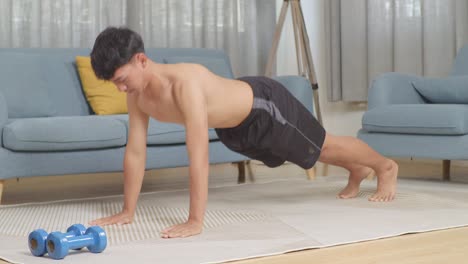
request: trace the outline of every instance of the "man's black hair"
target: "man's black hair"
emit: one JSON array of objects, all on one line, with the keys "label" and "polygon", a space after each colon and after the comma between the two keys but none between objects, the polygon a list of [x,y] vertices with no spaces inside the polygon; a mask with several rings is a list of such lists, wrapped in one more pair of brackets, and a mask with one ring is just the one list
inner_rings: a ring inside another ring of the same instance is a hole
[{"label": "man's black hair", "polygon": [[106,80],[110,80],[114,75],[116,70],[130,61],[133,56],[137,53],[144,52],[144,45],[141,36],[137,33],[125,27],[108,27],[98,35],[91,53],[91,65],[97,77]]}]

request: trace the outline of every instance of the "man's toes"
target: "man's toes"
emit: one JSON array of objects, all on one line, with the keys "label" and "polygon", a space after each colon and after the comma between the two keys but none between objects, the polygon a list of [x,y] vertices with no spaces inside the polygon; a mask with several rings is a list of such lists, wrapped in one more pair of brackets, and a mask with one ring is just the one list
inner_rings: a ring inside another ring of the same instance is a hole
[{"label": "man's toes", "polygon": [[395,196],[394,194],[390,193],[386,194],[376,194],[372,195],[369,199],[369,201],[376,202],[388,202],[393,200]]},{"label": "man's toes", "polygon": [[339,196],[341,197],[339,198],[344,199],[348,199],[353,198],[356,196],[354,195],[348,194],[344,194]]},{"label": "man's toes", "polygon": [[380,202],[382,198],[380,195],[376,194],[375,194],[369,198],[370,201],[375,202]]},{"label": "man's toes", "polygon": [[387,194],[383,197],[383,201],[386,202],[390,201],[390,194],[389,193]]}]

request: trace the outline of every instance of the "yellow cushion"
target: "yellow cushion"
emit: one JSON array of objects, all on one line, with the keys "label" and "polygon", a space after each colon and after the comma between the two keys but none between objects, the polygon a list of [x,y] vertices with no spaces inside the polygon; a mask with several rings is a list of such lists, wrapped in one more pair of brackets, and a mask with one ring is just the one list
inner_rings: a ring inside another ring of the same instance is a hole
[{"label": "yellow cushion", "polygon": [[81,81],[86,98],[94,112],[99,115],[123,114],[128,112],[126,98],[126,93],[118,91],[115,85],[111,82],[98,79],[92,69],[90,57],[77,56],[76,61]]}]

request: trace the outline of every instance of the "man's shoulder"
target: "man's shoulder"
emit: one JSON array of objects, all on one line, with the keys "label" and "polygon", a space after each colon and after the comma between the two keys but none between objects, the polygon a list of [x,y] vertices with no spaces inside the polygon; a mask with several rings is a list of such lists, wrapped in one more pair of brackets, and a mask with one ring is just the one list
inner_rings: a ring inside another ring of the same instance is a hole
[{"label": "man's shoulder", "polygon": [[198,84],[209,80],[213,78],[213,74],[204,66],[200,64],[188,63],[182,63],[180,64],[174,64],[174,67],[171,69],[173,73],[172,75],[174,84],[178,86],[185,86],[194,84]]},{"label": "man's shoulder", "polygon": [[179,73],[183,73],[184,75],[192,73],[200,73],[208,70],[206,67],[201,64],[193,63],[187,63],[183,62],[181,63],[171,64],[170,66],[172,71],[175,71]]}]

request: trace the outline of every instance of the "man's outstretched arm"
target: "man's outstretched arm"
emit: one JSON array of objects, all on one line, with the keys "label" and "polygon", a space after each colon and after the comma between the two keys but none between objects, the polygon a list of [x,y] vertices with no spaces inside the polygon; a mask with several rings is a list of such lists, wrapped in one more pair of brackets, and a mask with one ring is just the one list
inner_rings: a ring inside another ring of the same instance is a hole
[{"label": "man's outstretched arm", "polygon": [[186,237],[201,233],[202,229],[207,200],[208,192],[209,159],[208,148],[208,123],[207,108],[202,89],[195,84],[182,87],[177,97],[178,105],[184,117],[184,121],[186,129],[186,142],[189,160],[190,190],[190,206],[188,219],[185,223],[173,226],[163,230],[161,235],[163,238]]},{"label": "man's outstretched arm", "polygon": [[129,139],[126,147],[123,168],[124,166],[124,205],[121,212],[117,214],[99,219],[90,222],[90,225],[100,225],[123,224],[127,224],[132,222],[135,214],[138,199],[140,192],[145,171],[146,155],[146,142],[149,117],[138,109],[135,98],[131,95],[127,95],[127,101],[129,113]]}]

